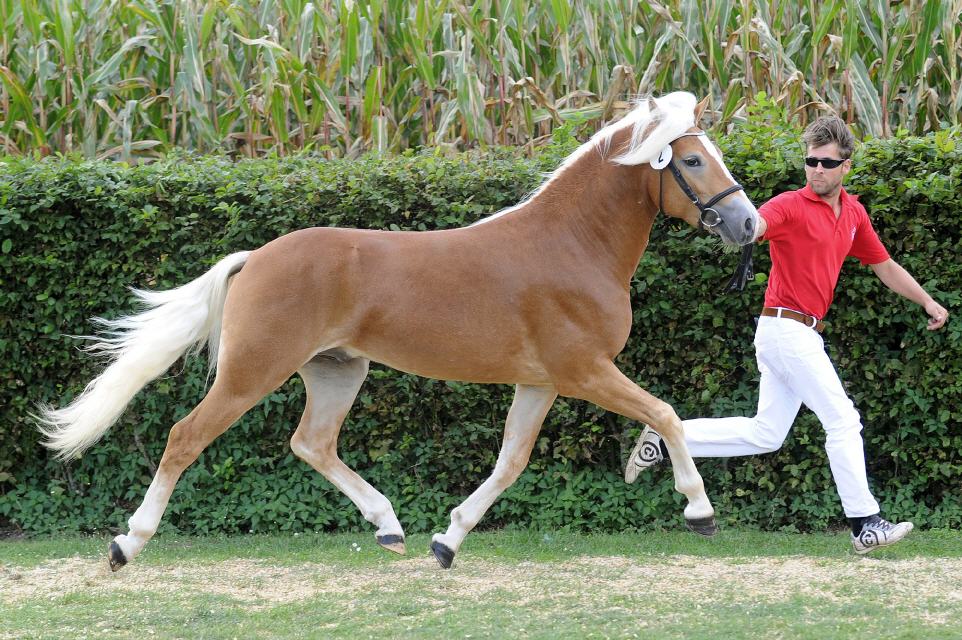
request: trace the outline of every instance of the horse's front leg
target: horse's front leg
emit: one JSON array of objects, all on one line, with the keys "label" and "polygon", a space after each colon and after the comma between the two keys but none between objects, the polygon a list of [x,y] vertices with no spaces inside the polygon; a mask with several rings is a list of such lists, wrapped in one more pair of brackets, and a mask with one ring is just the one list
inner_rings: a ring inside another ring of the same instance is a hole
[{"label": "horse's front leg", "polygon": [[610,361],[604,360],[589,368],[589,375],[581,377],[570,385],[558,385],[562,394],[584,399],[634,420],[649,424],[664,440],[669,452],[675,477],[675,489],[688,498],[688,505],[684,512],[688,528],[697,533],[708,536],[713,535],[717,530],[714,518],[714,510],[704,490],[704,484],[685,443],[681,421],[671,406],[645,391],[629,379]]},{"label": "horse's front leg", "polygon": [[514,399],[508,414],[502,447],[494,470],[489,478],[451,513],[451,524],[445,533],[434,534],[430,548],[443,568],[450,568],[457,550],[465,537],[477,524],[499,495],[512,485],[526,466],[545,417],[557,395],[555,388],[518,385]]}]

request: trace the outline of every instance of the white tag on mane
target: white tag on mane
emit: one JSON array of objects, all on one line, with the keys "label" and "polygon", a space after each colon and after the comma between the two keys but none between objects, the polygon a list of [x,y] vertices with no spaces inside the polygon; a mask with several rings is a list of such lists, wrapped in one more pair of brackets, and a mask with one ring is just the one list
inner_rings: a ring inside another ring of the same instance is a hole
[{"label": "white tag on mane", "polygon": [[656,170],[660,170],[666,167],[672,159],[672,148],[670,144],[664,147],[656,158],[650,162],[651,167]]}]

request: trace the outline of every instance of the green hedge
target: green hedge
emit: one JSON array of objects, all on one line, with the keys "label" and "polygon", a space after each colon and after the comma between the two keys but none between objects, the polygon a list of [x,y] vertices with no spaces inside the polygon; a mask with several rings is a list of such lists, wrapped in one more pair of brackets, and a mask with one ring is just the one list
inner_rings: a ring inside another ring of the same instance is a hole
[{"label": "green hedge", "polygon": [[[222,159],[179,156],[147,167],[61,159],[0,161],[0,502],[0,529],[34,533],[119,530],[141,500],[172,424],[200,400],[206,383],[203,358],[179,364],[139,394],[117,426],[80,460],[63,465],[49,458],[27,416],[36,402],[66,402],[98,371],[67,335],[91,333],[90,317],[131,311],[129,287],[170,288],[197,276],[229,251],[252,248],[294,229],[315,225],[429,229],[460,226],[521,199],[574,144],[562,129],[554,146],[537,160],[520,159],[508,150],[450,157],[433,153],[344,161],[291,158],[230,163]],[[887,515],[936,528],[962,525],[962,375],[960,299],[962,198],[960,135],[958,131],[867,143],[857,154],[849,189],[862,195],[889,250],[956,316],[942,332],[927,333],[922,311],[890,292],[854,260],[845,267],[827,335],[831,354],[863,417],[871,483]],[[753,414],[756,395],[752,313],[762,304],[763,276],[739,296],[718,295],[737,259],[699,232],[662,219],[633,282],[634,335],[616,362],[632,379],[673,404],[682,417]],[[446,527],[449,511],[485,479],[493,467],[512,388],[432,381],[375,366],[341,434],[342,457],[391,499],[407,532]],[[291,453],[287,443],[305,402],[300,379],[292,379],[230,429],[184,474],[161,527],[192,533],[369,528],[346,497]],[[582,402],[559,399],[550,413],[527,472],[494,506],[481,526],[567,527],[602,530],[679,525],[682,502],[665,467],[629,487],[621,479],[622,465],[639,425]],[[821,528],[842,521],[818,422],[804,409],[781,451],[763,456],[698,462],[721,521],[771,528]],[[721,143],[729,165],[757,203],[803,180],[798,131],[772,125],[780,115],[771,107]],[[755,261],[762,275],[769,268],[766,250]]]}]

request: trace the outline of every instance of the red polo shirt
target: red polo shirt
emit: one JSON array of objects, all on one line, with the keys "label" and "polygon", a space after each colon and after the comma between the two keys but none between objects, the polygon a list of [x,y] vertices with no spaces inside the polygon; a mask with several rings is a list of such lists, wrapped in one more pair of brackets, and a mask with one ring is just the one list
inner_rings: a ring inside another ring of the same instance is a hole
[{"label": "red polo shirt", "polygon": [[765,306],[783,307],[821,318],[827,313],[844,259],[848,256],[858,258],[864,266],[887,261],[890,256],[879,239],[864,208],[855,197],[842,189],[840,197],[841,213],[837,219],[830,205],[824,202],[807,186],[801,189],[783,193],[766,202],[758,211],[768,225],[762,240],[769,240],[772,265],[765,296]]}]

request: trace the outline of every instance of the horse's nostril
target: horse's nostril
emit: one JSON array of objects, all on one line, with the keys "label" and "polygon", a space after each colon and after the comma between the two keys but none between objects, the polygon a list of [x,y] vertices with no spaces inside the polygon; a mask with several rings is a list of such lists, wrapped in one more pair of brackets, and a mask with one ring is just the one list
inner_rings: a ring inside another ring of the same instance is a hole
[{"label": "horse's nostril", "polygon": [[753,228],[753,221],[751,218],[747,218],[745,222],[745,230],[750,232]]}]

